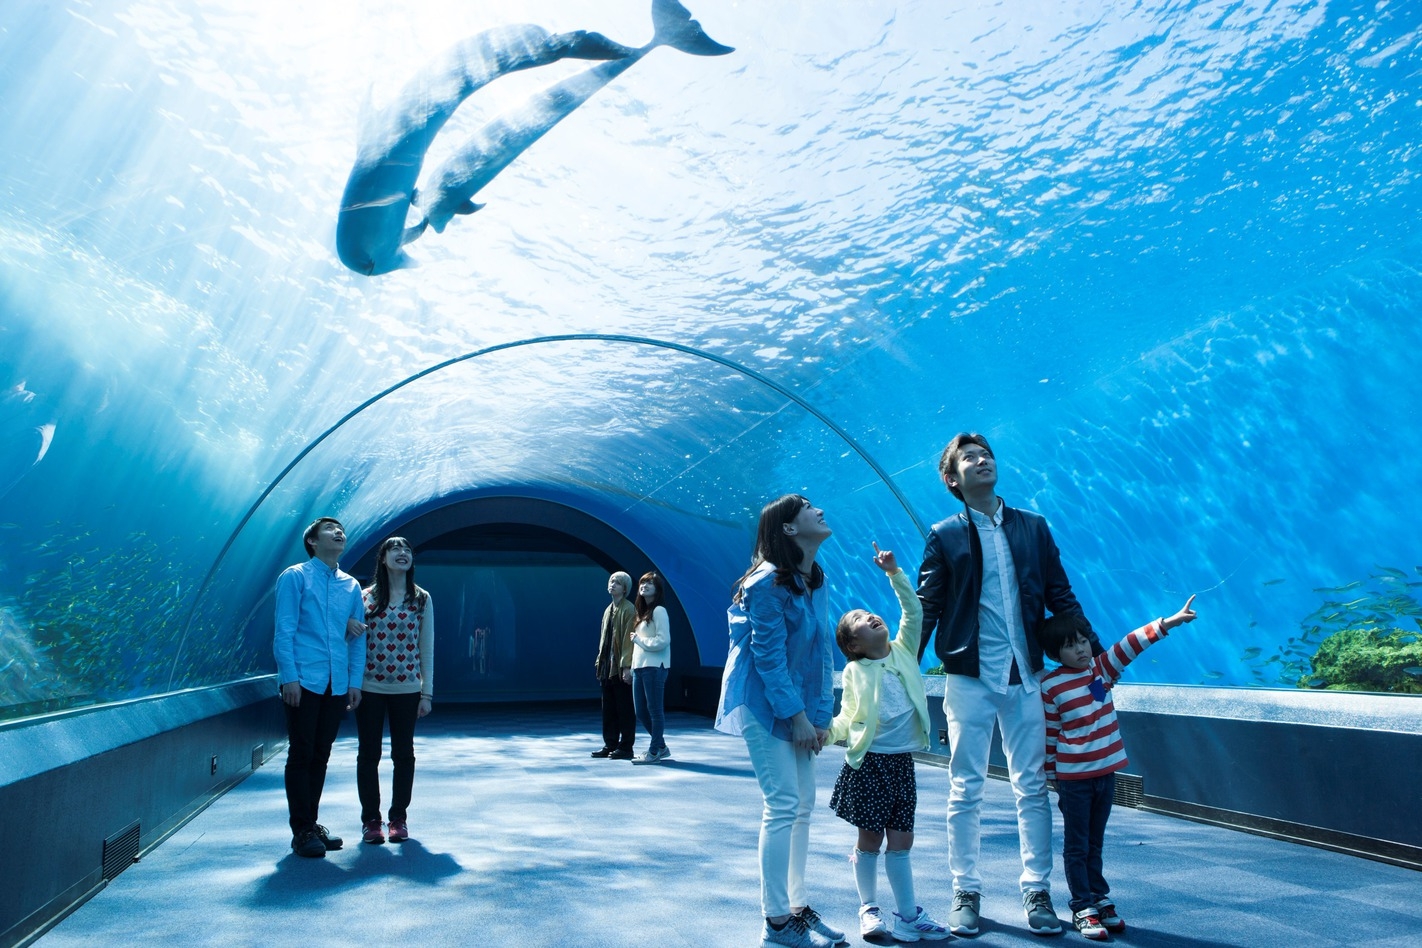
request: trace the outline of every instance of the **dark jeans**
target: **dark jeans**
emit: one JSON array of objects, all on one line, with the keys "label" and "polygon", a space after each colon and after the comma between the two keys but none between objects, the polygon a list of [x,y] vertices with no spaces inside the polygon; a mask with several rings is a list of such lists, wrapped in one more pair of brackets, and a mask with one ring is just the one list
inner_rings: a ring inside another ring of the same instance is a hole
[{"label": "dark jeans", "polygon": [[411,796],[415,764],[413,739],[420,699],[420,693],[384,694],[363,691],[363,698],[355,711],[358,733],[357,784],[363,822],[381,819],[381,800],[378,767],[382,754],[385,721],[389,720],[390,756],[393,767],[392,797],[388,815],[390,821],[405,820]]},{"label": "dark jeans", "polygon": [[650,736],[649,751],[657,751],[666,747],[664,739],[664,692],[668,669],[662,666],[633,669],[633,694],[636,717]]},{"label": "dark jeans", "polygon": [[284,777],[289,810],[289,820],[294,836],[316,824],[330,754],[348,699],[347,695],[318,694],[302,687],[299,705],[294,708],[285,704],[289,743]]},{"label": "dark jeans", "polygon": [[1063,864],[1071,894],[1070,907],[1073,912],[1092,905],[1109,894],[1109,886],[1104,878],[1102,850],[1105,830],[1112,806],[1114,791],[1114,773],[1099,777],[1076,780],[1057,779],[1058,805],[1063,817]]},{"label": "dark jeans", "polygon": [[634,710],[632,685],[622,681],[620,675],[602,681],[602,728],[604,747],[632,752],[635,739],[636,719]]}]

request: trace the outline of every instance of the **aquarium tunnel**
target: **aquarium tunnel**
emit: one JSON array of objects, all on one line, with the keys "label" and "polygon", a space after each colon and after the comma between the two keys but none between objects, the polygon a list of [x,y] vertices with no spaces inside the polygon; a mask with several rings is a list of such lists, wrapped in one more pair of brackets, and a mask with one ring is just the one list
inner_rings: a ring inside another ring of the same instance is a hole
[{"label": "aquarium tunnel", "polygon": [[[141,830],[145,846],[264,759],[283,741],[271,648],[274,577],[305,557],[300,532],[315,516],[339,517],[351,537],[342,567],[366,581],[382,538],[407,535],[436,610],[438,695],[451,703],[597,699],[592,669],[608,572],[659,570],[671,591],[675,658],[668,705],[709,712],[727,651],[725,607],[749,556],[761,505],[787,491],[809,496],[835,531],[821,553],[835,607],[897,608],[871,559],[874,542],[916,569],[928,526],[962,509],[938,477],[938,452],[960,430],[991,440],[1005,502],[1048,517],[1076,594],[1102,638],[1117,637],[1195,596],[1200,620],[1131,667],[1118,700],[1125,720],[1165,742],[1276,766],[1267,781],[1226,800],[1146,775],[1183,815],[1249,813],[1256,829],[1422,865],[1415,809],[1422,660],[1417,458],[1422,457],[1422,7],[1400,2],[1149,2],[1119,6],[872,1],[839,5],[688,0],[707,42],[648,0],[311,4],[212,0],[9,0],[0,13],[0,736],[0,794],[10,811],[55,792],[102,823],[84,830],[102,840],[125,825],[77,789],[80,775],[131,752],[172,798]],[[85,840],[0,927],[21,934],[79,889],[96,844]],[[629,51],[612,62],[583,58],[579,31],[596,31]],[[1314,811],[1274,811],[1284,786],[1317,788]],[[1366,819],[1337,814],[1353,783],[1371,787]],[[1303,729],[1295,752],[1272,728]],[[205,772],[177,777],[189,752]]]}]

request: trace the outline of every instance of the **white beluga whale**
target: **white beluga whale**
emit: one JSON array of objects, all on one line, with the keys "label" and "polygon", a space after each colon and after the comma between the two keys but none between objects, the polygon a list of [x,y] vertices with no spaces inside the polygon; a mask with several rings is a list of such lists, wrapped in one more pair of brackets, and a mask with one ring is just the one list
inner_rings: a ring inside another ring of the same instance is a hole
[{"label": "white beluga whale", "polygon": [[[550,128],[653,49],[664,45],[693,55],[720,56],[733,50],[712,40],[678,0],[652,0],[653,40],[643,47],[626,47],[592,31],[551,34],[536,25],[516,25],[489,30],[455,45],[401,91],[392,104],[362,121],[356,160],[343,193],[336,229],[337,254],[344,265],[360,274],[377,275],[416,265],[403,248],[431,228],[441,233],[453,216],[478,210],[471,197]],[[601,60],[605,62],[534,95],[522,108],[490,121],[432,175],[422,191],[416,189],[426,153],[436,136],[465,99],[499,76],[564,59]],[[417,222],[407,227],[412,202],[422,213]]]}]

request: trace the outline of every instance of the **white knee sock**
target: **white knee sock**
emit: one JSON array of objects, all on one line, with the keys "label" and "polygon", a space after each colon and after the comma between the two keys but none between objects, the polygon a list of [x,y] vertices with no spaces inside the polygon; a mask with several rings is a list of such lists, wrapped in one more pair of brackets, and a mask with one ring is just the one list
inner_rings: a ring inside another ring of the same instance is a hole
[{"label": "white knee sock", "polygon": [[917,906],[910,860],[911,850],[885,851],[885,870],[898,907],[897,911],[899,915],[907,920],[911,920],[917,916]]},{"label": "white knee sock", "polygon": [[856,886],[862,904],[877,904],[877,873],[879,852],[870,853],[861,851],[856,846],[850,857],[854,867]]}]

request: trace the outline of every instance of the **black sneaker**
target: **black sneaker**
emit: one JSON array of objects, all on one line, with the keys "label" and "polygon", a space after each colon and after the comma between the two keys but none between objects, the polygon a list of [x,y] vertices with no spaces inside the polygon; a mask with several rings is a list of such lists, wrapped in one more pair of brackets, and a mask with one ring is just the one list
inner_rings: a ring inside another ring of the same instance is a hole
[{"label": "black sneaker", "polygon": [[326,847],[313,828],[297,833],[293,838],[291,847],[298,856],[309,858],[324,858],[326,854]]},{"label": "black sneaker", "polygon": [[328,829],[320,824],[314,824],[313,831],[322,843],[326,851],[336,851],[342,849],[343,845],[343,839],[339,837],[331,835]]},{"label": "black sneaker", "polygon": [[1027,890],[1023,896],[1024,911],[1032,934],[1043,936],[1061,934],[1063,928],[1052,904],[1049,893],[1044,889]]}]

